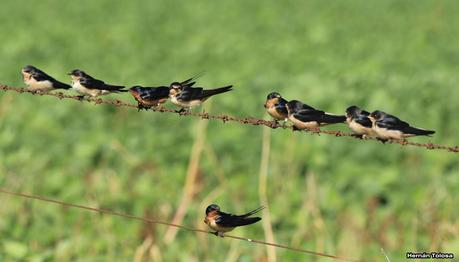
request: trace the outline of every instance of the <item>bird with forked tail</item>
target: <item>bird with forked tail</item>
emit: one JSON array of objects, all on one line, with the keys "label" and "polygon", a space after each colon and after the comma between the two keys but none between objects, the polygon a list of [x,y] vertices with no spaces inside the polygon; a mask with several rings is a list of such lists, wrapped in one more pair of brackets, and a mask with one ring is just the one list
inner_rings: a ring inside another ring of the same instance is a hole
[{"label": "bird with forked tail", "polygon": [[227,213],[222,212],[219,206],[215,204],[211,204],[206,209],[206,216],[204,222],[212,229],[216,231],[214,235],[223,237],[224,235],[223,233],[231,231],[235,228],[241,226],[249,225],[257,222],[262,219],[259,217],[250,217],[265,208],[263,206],[253,210],[245,214],[241,215],[235,215]]},{"label": "bird with forked tail", "polygon": [[419,136],[429,136],[435,133],[435,131],[422,129],[411,126],[410,124],[406,122],[401,120],[395,116],[391,115],[379,110],[377,110],[372,112],[369,116],[369,118],[372,122],[372,126],[378,138],[383,141],[386,141],[391,139],[396,140],[404,140],[408,137]]}]

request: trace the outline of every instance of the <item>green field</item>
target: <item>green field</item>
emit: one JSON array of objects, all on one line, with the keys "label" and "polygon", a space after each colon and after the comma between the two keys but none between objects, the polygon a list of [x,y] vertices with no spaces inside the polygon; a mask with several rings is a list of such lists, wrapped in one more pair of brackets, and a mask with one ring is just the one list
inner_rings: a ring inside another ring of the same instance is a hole
[{"label": "green field", "polygon": [[[381,247],[393,261],[404,261],[406,251],[442,251],[459,253],[459,159],[457,154],[442,151],[304,133],[278,129],[266,131],[261,127],[211,121],[102,105],[8,92],[0,92],[0,188],[18,192],[26,192],[68,202],[103,208],[164,221],[171,221],[181,203],[187,174],[195,174],[196,178],[182,224],[192,227],[206,229],[203,219],[206,205],[216,203],[229,212],[242,213],[260,205],[260,170],[268,164],[267,187],[268,210],[275,242],[366,261],[385,261]],[[356,104],[370,110],[380,109],[392,113],[417,126],[437,130],[433,138],[419,137],[411,141],[459,146],[459,25],[459,3],[455,1],[308,1],[294,0],[241,1],[166,1],[22,1],[3,0],[0,10],[0,83],[23,87],[20,68],[31,63],[66,83],[71,79],[65,74],[76,67],[110,83],[127,85],[164,85],[204,72],[198,85],[211,87],[234,84],[234,91],[210,99],[203,107],[208,113],[269,119],[263,106],[267,93],[277,90],[288,99],[298,99],[329,112],[344,113],[345,107]],[[0,194],[0,261],[266,261],[269,255],[265,246],[180,230],[172,240],[167,227],[61,207],[46,203]],[[332,261],[332,260],[275,248],[276,261]],[[265,240],[266,233],[262,223],[234,230],[233,235]],[[268,163],[261,161],[263,144],[270,147]],[[107,96],[135,103],[129,94]],[[344,125],[324,129],[347,131]]]}]

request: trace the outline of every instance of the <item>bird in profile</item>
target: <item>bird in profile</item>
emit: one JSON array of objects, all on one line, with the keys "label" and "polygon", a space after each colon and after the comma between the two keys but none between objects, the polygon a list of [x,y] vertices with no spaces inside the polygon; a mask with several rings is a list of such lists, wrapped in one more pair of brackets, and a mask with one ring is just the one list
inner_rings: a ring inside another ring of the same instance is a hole
[{"label": "bird in profile", "polygon": [[376,136],[375,132],[372,127],[372,123],[369,117],[370,113],[362,109],[357,106],[353,105],[346,109],[346,121],[350,129],[354,132],[355,136],[360,137],[358,138],[374,137]]},{"label": "bird in profile", "polygon": [[227,86],[213,89],[205,89],[201,87],[192,87],[189,85],[184,85],[178,82],[173,82],[170,86],[170,91],[169,95],[172,103],[182,108],[176,112],[182,113],[188,111],[193,107],[197,106],[201,104],[212,96],[230,91],[232,90],[232,85]]},{"label": "bird in profile", "polygon": [[231,231],[235,228],[241,226],[249,225],[257,222],[262,219],[259,217],[250,217],[265,208],[263,206],[253,210],[245,214],[241,215],[236,215],[225,213],[221,211],[219,206],[215,204],[212,204],[207,207],[205,212],[206,214],[204,221],[211,229],[215,230],[215,235],[222,237],[225,235],[223,233]]},{"label": "bird in profile", "polygon": [[120,86],[107,84],[103,81],[94,78],[83,71],[78,69],[75,69],[69,73],[72,79],[72,88],[83,96],[80,97],[88,96],[95,97],[102,95],[106,95],[112,93],[125,92],[129,91],[124,89],[124,86]]},{"label": "bird in profile", "polygon": [[305,129],[307,130],[318,131],[321,126],[327,125],[331,124],[342,123],[346,121],[346,116],[342,115],[337,115],[324,112],[325,111],[318,110],[312,107],[297,100],[292,100],[287,103],[288,118],[294,125],[294,130],[301,130]]},{"label": "bird in profile", "polygon": [[276,122],[280,120],[286,120],[288,117],[288,112],[286,106],[288,102],[287,100],[283,99],[281,95],[279,93],[275,92],[270,92],[272,93],[268,94],[267,99],[264,105],[264,106],[267,110],[268,114],[275,119]]},{"label": "bird in profile", "polygon": [[391,115],[379,110],[375,110],[368,116],[372,122],[372,126],[378,138],[383,141],[386,141],[390,139],[397,140],[404,140],[408,137],[419,136],[427,136],[431,135],[435,133],[435,131],[422,129],[410,126],[407,122],[401,120],[395,116]]},{"label": "bird in profile", "polygon": [[22,68],[21,72],[23,76],[24,83],[28,86],[29,89],[33,91],[44,92],[48,92],[57,89],[69,89],[72,87],[55,79],[39,69],[31,65],[28,65]]},{"label": "bird in profile", "polygon": [[[156,107],[163,103],[164,103],[168,100],[169,96],[170,87],[166,86],[152,87],[143,87],[138,85],[130,88],[129,90],[131,94],[136,100],[138,103],[138,109],[139,111],[143,109],[147,110],[153,107]],[[179,83],[182,85],[190,87],[194,85],[193,78],[191,78]]]}]

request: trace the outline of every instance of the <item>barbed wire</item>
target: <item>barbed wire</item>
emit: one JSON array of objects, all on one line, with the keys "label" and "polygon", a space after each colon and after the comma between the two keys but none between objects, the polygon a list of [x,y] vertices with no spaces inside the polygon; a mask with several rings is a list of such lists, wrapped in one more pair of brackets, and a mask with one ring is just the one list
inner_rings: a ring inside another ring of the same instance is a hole
[{"label": "barbed wire", "polygon": [[[40,196],[22,193],[18,192],[14,192],[0,188],[0,193],[2,193],[10,195],[54,204],[72,208],[81,209],[88,211],[135,220],[151,224],[158,224],[162,225],[175,227],[192,232],[210,234],[214,235],[214,232],[190,227],[182,225],[161,221],[151,219],[118,212],[100,208],[96,208],[82,205],[78,204],[69,203],[58,200],[48,198]],[[342,261],[358,262],[358,260],[350,259],[328,254],[308,250],[275,243],[271,243],[259,240],[231,235],[225,234],[224,233],[224,237],[258,244],[271,246],[275,247],[300,253],[310,254],[311,255],[329,258]]]},{"label": "barbed wire", "polygon": [[[265,120],[252,117],[245,117],[241,118],[225,115],[210,115],[209,113],[205,112],[198,113],[188,112],[179,113],[175,110],[162,107],[152,108],[151,111],[163,113],[172,113],[179,114],[182,116],[187,116],[198,117],[202,119],[213,120],[220,120],[224,122],[237,122],[241,124],[252,125],[257,126],[262,125],[274,129],[280,128],[294,130],[292,126],[282,124],[276,121]],[[117,107],[128,107],[138,109],[137,105],[127,103],[117,99],[86,98],[76,95],[67,95],[61,92],[38,92],[22,88],[11,87],[0,83],[0,91],[13,91],[21,94],[26,93],[42,96],[51,96],[60,99],[71,99],[79,101],[92,102],[98,105],[101,104],[108,104]],[[448,152],[457,153],[459,152],[459,146],[449,146],[430,143],[420,143],[408,141],[389,140],[387,143],[392,144],[399,144],[406,147],[408,145],[433,150],[444,150]],[[350,137],[361,141],[368,140],[379,141],[374,138],[361,138],[357,137],[352,133],[330,130],[318,130],[316,131],[305,131],[311,134],[324,134],[339,137]]]}]

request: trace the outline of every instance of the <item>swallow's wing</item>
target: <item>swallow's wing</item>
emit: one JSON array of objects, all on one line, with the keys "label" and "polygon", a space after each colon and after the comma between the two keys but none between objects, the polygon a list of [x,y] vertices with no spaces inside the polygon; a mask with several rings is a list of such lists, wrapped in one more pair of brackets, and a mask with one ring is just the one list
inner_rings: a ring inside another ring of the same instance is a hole
[{"label": "swallow's wing", "polygon": [[312,109],[300,109],[302,110],[297,110],[293,115],[295,118],[303,122],[320,121],[320,120],[325,114],[325,112],[323,111]]},{"label": "swallow's wing", "polygon": [[34,69],[36,70],[36,72],[37,73],[33,74],[33,77],[38,81],[47,81],[47,80],[52,82],[56,81],[55,79],[44,72],[38,69]]},{"label": "swallow's wing", "polygon": [[169,89],[170,88],[163,86],[155,88],[156,87],[154,87],[142,89],[141,93],[140,91],[140,96],[142,99],[151,100],[156,100],[166,98],[169,96]]},{"label": "swallow's wing", "polygon": [[80,78],[80,83],[87,88],[94,89],[107,90],[106,84],[103,81],[92,78],[82,78],[81,80]]},{"label": "swallow's wing", "polygon": [[356,122],[361,125],[365,127],[371,128],[372,126],[372,124],[371,120],[365,115],[362,114],[358,115],[355,119],[354,117],[355,122]]},{"label": "swallow's wing", "polygon": [[392,115],[387,114],[382,120],[378,120],[377,123],[379,127],[388,129],[399,130],[409,127],[409,124]]},{"label": "swallow's wing", "polygon": [[277,110],[283,114],[287,115],[288,113],[286,106],[287,103],[289,103],[285,100],[281,98],[278,104],[275,105],[276,110]]},{"label": "swallow's wing", "polygon": [[243,217],[225,213],[224,212],[220,212],[220,214],[216,218],[216,222],[219,226],[226,227],[235,227],[247,225],[252,224],[261,220],[261,218],[259,217]]},{"label": "swallow's wing", "polygon": [[194,100],[201,99],[203,95],[203,88],[184,88],[177,96],[178,99],[185,101],[190,101]]}]

